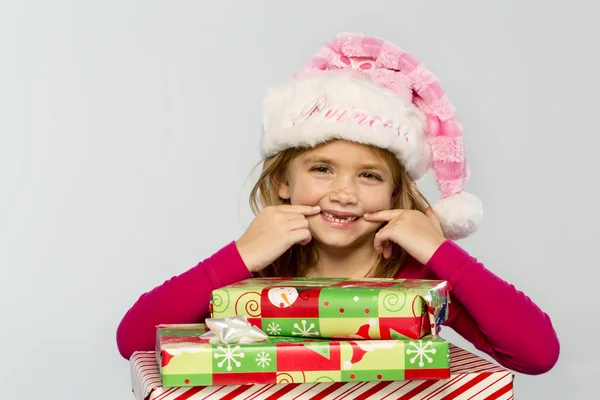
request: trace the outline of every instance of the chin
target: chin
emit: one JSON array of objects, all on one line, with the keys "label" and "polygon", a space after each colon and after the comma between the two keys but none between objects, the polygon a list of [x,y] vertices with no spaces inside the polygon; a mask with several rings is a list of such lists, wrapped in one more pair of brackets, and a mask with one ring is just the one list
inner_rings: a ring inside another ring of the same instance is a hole
[{"label": "chin", "polygon": [[357,244],[356,243],[355,241],[347,240],[333,240],[331,239],[327,240],[322,240],[317,238],[316,241],[317,242],[322,246],[326,246],[327,247],[340,249],[353,247]]}]

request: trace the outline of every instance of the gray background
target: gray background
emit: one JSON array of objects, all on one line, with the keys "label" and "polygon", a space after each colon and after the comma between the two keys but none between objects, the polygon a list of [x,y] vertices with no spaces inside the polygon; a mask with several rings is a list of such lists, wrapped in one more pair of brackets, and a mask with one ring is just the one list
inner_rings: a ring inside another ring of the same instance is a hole
[{"label": "gray background", "polygon": [[[439,77],[463,120],[472,175],[468,190],[482,198],[486,216],[478,234],[459,243],[492,270],[524,291],[552,317],[563,347],[559,364],[548,374],[535,377],[516,375],[517,398],[584,398],[596,390],[600,372],[598,348],[598,236],[597,180],[598,122],[600,7],[596,1],[390,1],[264,2],[64,1],[22,1],[2,2],[0,13],[0,168],[1,188],[0,227],[1,386],[2,398],[35,398],[54,388],[66,399],[130,399],[129,366],[118,354],[114,334],[121,317],[142,293],[187,269],[240,235],[251,219],[247,201],[249,171],[259,159],[258,141],[261,124],[261,99],[265,88],[290,76],[327,40],[340,31],[359,31],[389,39],[422,60]],[[433,202],[439,195],[430,174],[420,185]],[[471,350],[470,346],[446,329],[446,337]]]}]

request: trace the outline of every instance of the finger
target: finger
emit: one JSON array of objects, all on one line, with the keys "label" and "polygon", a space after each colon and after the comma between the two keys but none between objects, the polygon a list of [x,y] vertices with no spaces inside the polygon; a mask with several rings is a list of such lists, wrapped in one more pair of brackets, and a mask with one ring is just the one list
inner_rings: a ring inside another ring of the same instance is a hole
[{"label": "finger", "polygon": [[383,227],[375,236],[374,241],[374,245],[375,251],[379,254],[383,254],[384,252],[384,243],[390,240],[390,237],[391,231],[387,230]]},{"label": "finger", "polygon": [[302,245],[306,245],[307,244],[311,241],[312,237],[311,233],[308,229],[304,228],[305,229],[297,229],[290,232],[289,236],[293,244],[298,243]]},{"label": "finger", "polygon": [[391,242],[388,240],[383,243],[383,255],[385,259],[389,259],[391,257],[392,253],[392,242]]},{"label": "finger", "polygon": [[283,205],[278,207],[279,210],[283,212],[294,213],[305,215],[313,215],[318,214],[321,210],[319,206],[296,205]]},{"label": "finger", "polygon": [[364,219],[371,221],[377,221],[381,222],[385,221],[389,221],[399,216],[405,212],[405,210],[395,209],[390,210],[383,210],[371,213],[365,213],[363,216]]},{"label": "finger", "polygon": [[301,244],[303,246],[308,244],[312,239],[312,236],[310,235],[309,234],[308,238],[298,243]]},{"label": "finger", "polygon": [[304,229],[308,228],[309,224],[308,220],[302,215],[299,215],[299,216],[295,218],[291,218],[286,222],[285,227],[291,231],[293,230],[300,229]]},{"label": "finger", "polygon": [[285,212],[280,215],[282,215],[282,219],[286,221],[297,220],[307,220],[307,216],[306,216],[302,214],[289,212]]},{"label": "finger", "polygon": [[439,219],[431,207],[429,207],[425,209],[425,215],[427,216],[434,226],[438,231],[438,232],[443,233]]}]

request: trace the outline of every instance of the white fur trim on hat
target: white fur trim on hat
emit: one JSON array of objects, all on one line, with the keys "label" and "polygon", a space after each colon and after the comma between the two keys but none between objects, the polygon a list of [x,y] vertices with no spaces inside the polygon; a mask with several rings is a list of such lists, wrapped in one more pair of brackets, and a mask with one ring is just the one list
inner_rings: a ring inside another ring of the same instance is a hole
[{"label": "white fur trim on hat", "polygon": [[429,170],[431,159],[431,149],[425,134],[425,118],[418,108],[394,92],[345,71],[324,71],[297,78],[269,90],[264,101],[264,129],[261,148],[264,156],[270,156],[291,147],[312,147],[332,139],[343,139],[390,150],[402,162],[411,178],[415,180],[419,179]]}]

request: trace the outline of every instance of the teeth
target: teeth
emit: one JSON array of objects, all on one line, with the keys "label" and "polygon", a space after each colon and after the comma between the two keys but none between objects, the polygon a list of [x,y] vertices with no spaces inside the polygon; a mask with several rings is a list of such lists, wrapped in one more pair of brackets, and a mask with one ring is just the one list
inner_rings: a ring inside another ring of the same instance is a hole
[{"label": "teeth", "polygon": [[353,221],[358,217],[339,218],[336,217],[331,214],[327,213],[328,212],[323,212],[323,215],[329,220],[333,222],[340,223],[348,223]]}]

